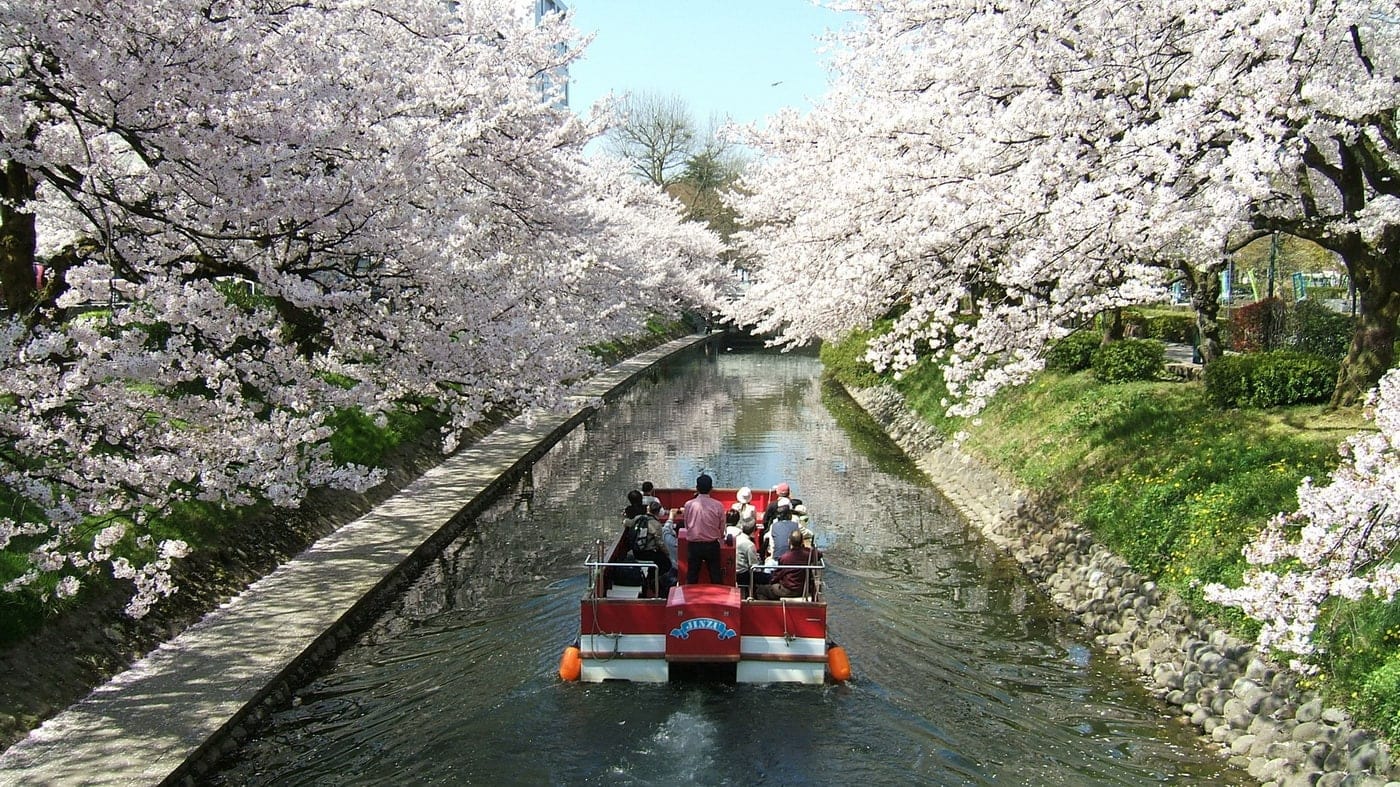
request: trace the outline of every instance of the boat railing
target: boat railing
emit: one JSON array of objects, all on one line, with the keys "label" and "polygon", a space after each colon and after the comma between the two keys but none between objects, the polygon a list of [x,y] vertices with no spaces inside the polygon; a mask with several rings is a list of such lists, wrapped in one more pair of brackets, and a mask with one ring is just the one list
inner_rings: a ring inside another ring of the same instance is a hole
[{"label": "boat railing", "polygon": [[[650,577],[651,597],[658,598],[662,573],[658,564],[652,561],[606,561],[589,559],[585,561],[585,567],[589,572],[592,594],[596,597],[606,597],[606,591],[605,570],[609,568],[635,568],[644,571],[643,588],[647,583],[646,577]],[[620,584],[614,576],[610,584],[616,585]]]},{"label": "boat railing", "polygon": [[[659,598],[663,571],[655,561],[637,560],[605,560],[603,556],[607,545],[600,539],[595,542],[593,556],[584,563],[590,579],[590,598],[607,598],[609,585],[619,585],[615,577],[608,577],[607,569],[638,569],[643,571],[643,589],[650,585],[651,594],[648,598]],[[824,572],[828,566],[822,556],[817,563],[796,565],[760,564],[751,567],[747,585],[744,589],[744,598],[753,599],[755,586],[754,577],[760,572],[770,574],[780,569],[793,569],[806,570],[803,592],[797,598],[803,598],[813,601],[821,601],[824,593]],[[611,555],[616,558],[622,548],[619,544]]]}]

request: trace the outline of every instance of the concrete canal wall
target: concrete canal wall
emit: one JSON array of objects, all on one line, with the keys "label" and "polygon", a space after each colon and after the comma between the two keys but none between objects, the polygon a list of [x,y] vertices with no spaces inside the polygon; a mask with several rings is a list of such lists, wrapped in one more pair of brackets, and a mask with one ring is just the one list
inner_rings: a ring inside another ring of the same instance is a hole
[{"label": "concrete canal wall", "polygon": [[1252,646],[1193,616],[1181,602],[1143,577],[1076,524],[1056,520],[1035,509],[1026,494],[941,439],[929,425],[908,411],[898,391],[886,387],[849,391],[853,397],[908,454],[960,512],[998,546],[1010,554],[1058,606],[1093,633],[1098,644],[1138,671],[1148,689],[1199,728],[1204,739],[1265,785],[1281,787],[1353,785],[1357,787],[1400,787],[1400,771],[1387,745],[1372,732],[1357,728],[1344,710],[1325,706],[1315,694],[1299,689],[1297,675],[1268,661]]},{"label": "concrete canal wall", "polygon": [[197,782],[219,757],[235,749],[272,704],[282,702],[367,625],[379,611],[527,467],[607,400],[621,393],[650,368],[694,347],[720,341],[722,334],[686,336],[636,356],[589,379],[561,412],[518,417],[450,457],[366,515],[342,527],[208,615],[67,710],[49,720],[0,756],[0,785],[144,785]]}]

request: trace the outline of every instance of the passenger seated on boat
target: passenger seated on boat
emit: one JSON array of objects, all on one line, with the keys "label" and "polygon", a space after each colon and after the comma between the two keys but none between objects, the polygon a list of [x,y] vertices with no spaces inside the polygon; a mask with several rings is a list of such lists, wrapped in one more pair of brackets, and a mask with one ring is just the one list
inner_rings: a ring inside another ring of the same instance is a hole
[{"label": "passenger seated on boat", "polygon": [[646,509],[643,503],[643,494],[638,490],[630,490],[627,494],[628,505],[623,509],[622,516],[626,519],[631,520],[646,513]]},{"label": "passenger seated on boat", "polygon": [[783,482],[777,484],[772,488],[764,514],[763,524],[771,530],[771,524],[777,517],[777,508],[779,500],[784,498],[788,499],[790,508],[802,504],[801,500],[792,496],[790,484]]},{"label": "passenger seated on boat", "polygon": [[661,588],[662,592],[676,583],[676,549],[680,544],[680,536],[676,535],[676,524],[666,517],[666,509],[661,502],[653,497],[647,507],[647,514],[661,526],[661,547],[666,556],[666,566],[665,576],[661,578]]},{"label": "passenger seated on boat", "polygon": [[757,527],[755,521],[749,521],[742,524],[740,535],[735,539],[736,555],[736,584],[747,597],[751,585],[765,584],[768,580],[767,573],[753,570],[759,563],[757,550],[752,539]]},{"label": "passenger seated on boat", "polygon": [[768,562],[780,559],[787,550],[792,534],[800,529],[800,523],[792,518],[791,512],[792,508],[790,500],[786,498],[781,498],[777,501],[775,518],[767,528],[767,532],[771,539],[769,543],[771,551]]},{"label": "passenger seated on boat", "polygon": [[739,521],[739,512],[731,508],[725,512],[725,538],[726,542],[733,542],[741,532]]},{"label": "passenger seated on boat", "polygon": [[[662,523],[656,518],[662,508],[659,502],[653,499],[650,511],[637,517],[633,521],[631,539],[631,551],[635,561],[655,563],[659,572],[659,588],[663,591],[674,583],[673,564],[665,544]],[[649,568],[647,576],[646,588],[652,588],[653,574]]]},{"label": "passenger seated on boat", "polygon": [[753,493],[749,487],[740,487],[736,494],[736,501],[730,506],[730,513],[737,512],[737,525],[741,527],[746,522],[757,522],[757,510],[751,502]]},{"label": "passenger seated on boat", "polygon": [[810,552],[809,559],[812,564],[820,564],[824,557],[822,551],[815,546],[815,535],[813,531],[804,525],[798,532],[802,536],[804,545]]},{"label": "passenger seated on boat", "polygon": [[643,506],[649,510],[651,502],[658,501],[654,494],[655,488],[653,482],[649,481],[644,481],[641,486],[642,502]]},{"label": "passenger seated on boat", "polygon": [[[662,536],[665,547],[673,564],[677,563],[678,559],[679,536],[678,532],[680,519],[678,510],[672,510],[669,517],[664,518]],[[659,500],[655,505],[659,513],[661,507]]]},{"label": "passenger seated on boat", "polygon": [[771,580],[768,584],[755,587],[754,597],[760,599],[775,600],[805,596],[815,593],[815,584],[811,569],[805,568],[789,568],[785,566],[804,566],[811,565],[813,561],[813,551],[804,545],[803,537],[800,531],[793,531],[789,538],[789,548],[778,561],[781,567],[774,571]]}]

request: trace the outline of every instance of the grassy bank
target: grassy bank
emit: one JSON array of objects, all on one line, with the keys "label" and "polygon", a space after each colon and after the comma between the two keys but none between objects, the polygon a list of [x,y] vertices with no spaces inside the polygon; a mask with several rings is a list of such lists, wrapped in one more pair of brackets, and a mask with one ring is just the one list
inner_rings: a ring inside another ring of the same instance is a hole
[{"label": "grassy bank", "polygon": [[[1026,386],[1001,392],[978,418],[965,421],[944,417],[940,402],[947,393],[936,367],[925,361],[896,380],[881,377],[859,360],[865,334],[823,348],[822,358],[828,372],[847,385],[862,386],[888,381],[902,391],[911,407],[946,435],[965,431],[964,449],[1081,525],[1139,570],[1177,593],[1200,614],[1246,638],[1256,634],[1256,625],[1236,612],[1204,602],[1200,590],[1209,581],[1237,585],[1245,565],[1240,549],[1274,513],[1296,509],[1296,489],[1304,476],[1324,480],[1338,462],[1336,447],[1346,436],[1367,425],[1359,411],[1328,412],[1318,405],[1259,410],[1221,410],[1211,406],[1200,382],[1169,381],[1104,384],[1088,373],[1043,373]],[[1392,604],[1352,604],[1328,609],[1321,635],[1328,651],[1318,685],[1332,700],[1350,706],[1361,721],[1400,739],[1400,601]]]}]

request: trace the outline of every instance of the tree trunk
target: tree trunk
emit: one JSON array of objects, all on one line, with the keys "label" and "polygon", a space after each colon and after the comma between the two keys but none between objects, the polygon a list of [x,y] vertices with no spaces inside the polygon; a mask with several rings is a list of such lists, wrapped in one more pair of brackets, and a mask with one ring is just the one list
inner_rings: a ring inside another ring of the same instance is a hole
[{"label": "tree trunk", "polygon": [[3,178],[0,182],[0,288],[6,309],[28,320],[32,318],[38,299],[38,287],[36,277],[37,234],[35,216],[25,210],[35,197],[36,185],[23,165],[14,161],[5,162]]},{"label": "tree trunk", "polygon": [[1124,329],[1122,317],[1122,309],[1115,308],[1103,314],[1103,331],[1101,339],[1101,343],[1105,345],[1124,338]]},{"label": "tree trunk", "polygon": [[1386,259],[1377,250],[1345,258],[1355,288],[1358,308],[1357,325],[1348,354],[1341,364],[1330,407],[1348,407],[1362,402],[1366,394],[1394,364],[1397,321],[1400,316],[1400,266]]},{"label": "tree trunk", "polygon": [[1223,260],[1218,264],[1200,268],[1190,265],[1182,265],[1179,269],[1184,275],[1189,297],[1196,319],[1197,347],[1203,364],[1208,364],[1222,356],[1223,348],[1219,319],[1220,297],[1222,291],[1220,273],[1226,264]]}]

